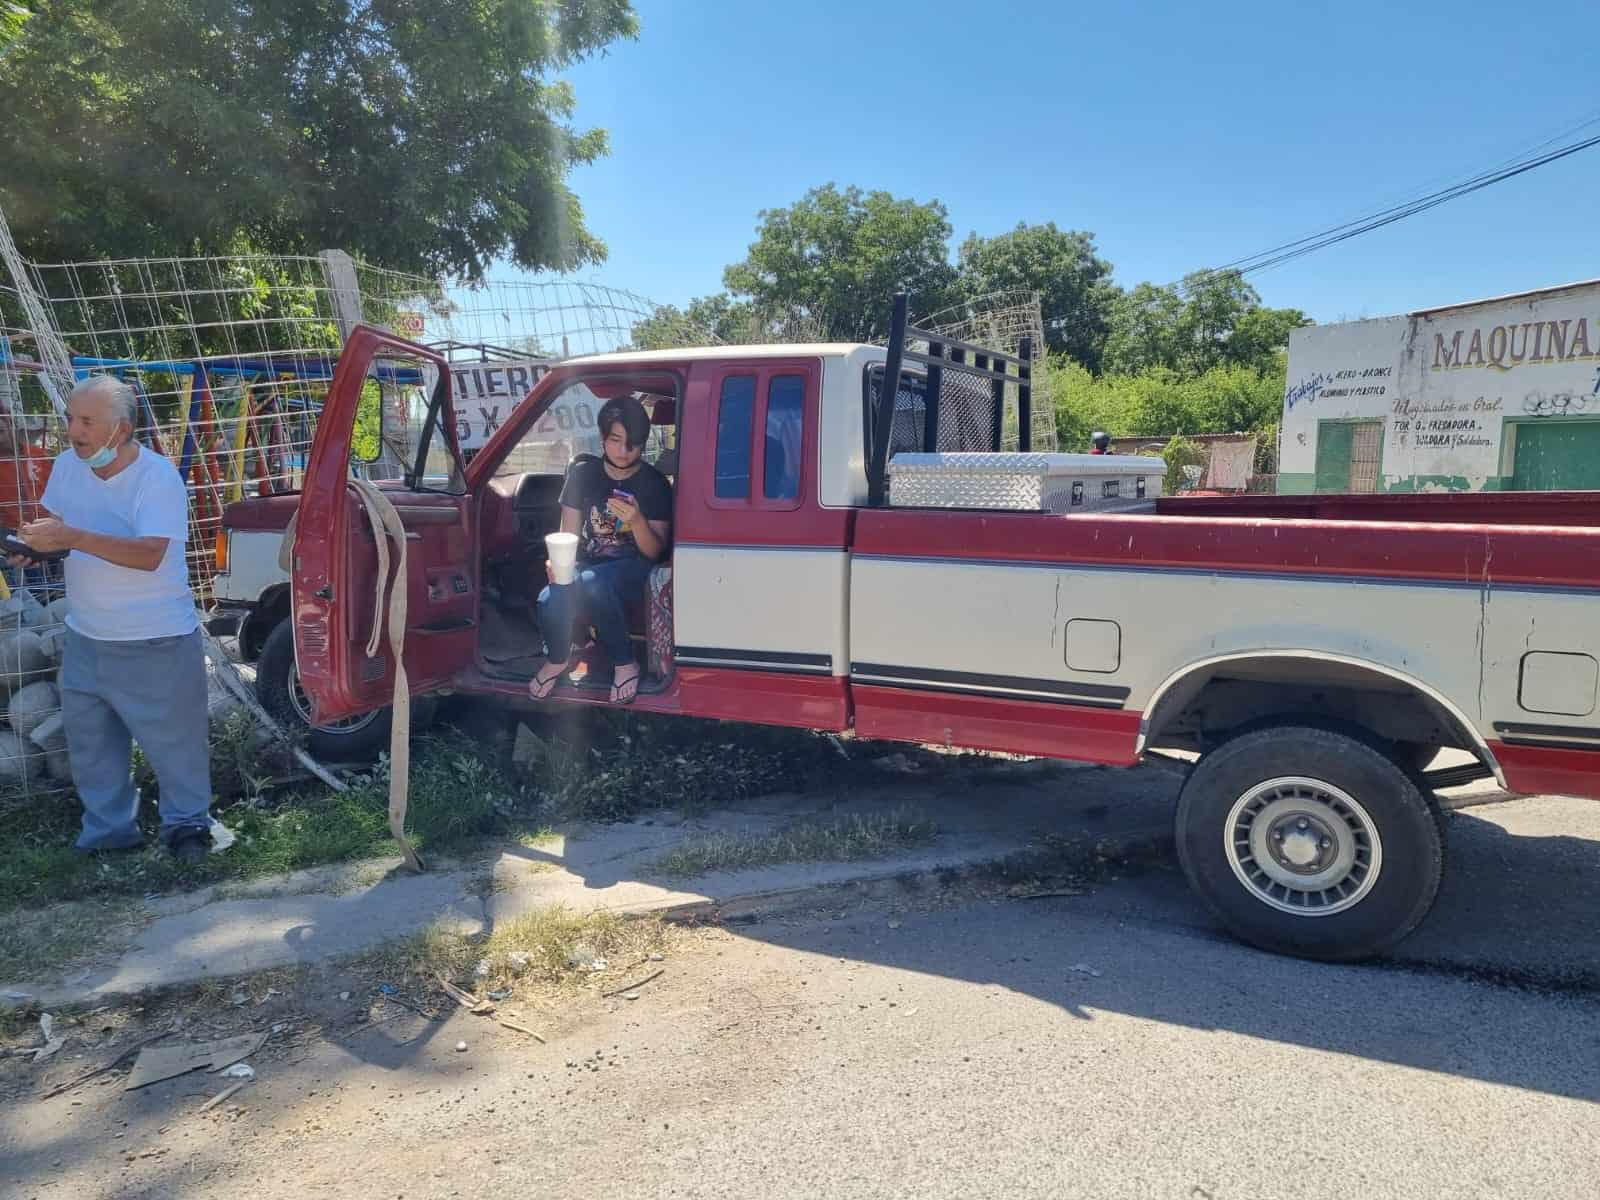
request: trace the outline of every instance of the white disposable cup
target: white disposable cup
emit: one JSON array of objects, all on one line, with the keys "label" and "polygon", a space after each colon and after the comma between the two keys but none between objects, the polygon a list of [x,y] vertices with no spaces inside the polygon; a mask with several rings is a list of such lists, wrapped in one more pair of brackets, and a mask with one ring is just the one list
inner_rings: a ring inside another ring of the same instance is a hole
[{"label": "white disposable cup", "polygon": [[564,532],[556,532],[546,535],[545,539],[554,582],[563,585],[574,583],[576,572],[576,558],[578,546],[578,538],[576,534]]}]

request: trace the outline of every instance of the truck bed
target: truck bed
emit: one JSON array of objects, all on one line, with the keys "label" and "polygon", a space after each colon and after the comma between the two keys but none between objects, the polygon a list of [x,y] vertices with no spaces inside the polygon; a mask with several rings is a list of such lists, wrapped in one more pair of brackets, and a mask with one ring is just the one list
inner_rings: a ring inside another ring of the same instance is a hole
[{"label": "truck bed", "polygon": [[1453,524],[1600,527],[1600,491],[1568,491],[1564,492],[1474,492],[1163,497],[1155,502],[1158,515],[1196,517],[1280,518],[1327,521],[1394,522],[1412,524]]}]

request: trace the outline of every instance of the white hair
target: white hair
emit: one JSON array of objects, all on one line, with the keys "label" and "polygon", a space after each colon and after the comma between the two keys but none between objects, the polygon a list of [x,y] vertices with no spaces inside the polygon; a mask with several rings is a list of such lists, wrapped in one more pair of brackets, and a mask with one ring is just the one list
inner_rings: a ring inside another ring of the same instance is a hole
[{"label": "white hair", "polygon": [[92,376],[76,384],[72,390],[71,397],[98,392],[104,393],[112,405],[113,415],[117,420],[124,421],[132,428],[136,426],[136,402],[134,389],[126,382],[111,376]]}]

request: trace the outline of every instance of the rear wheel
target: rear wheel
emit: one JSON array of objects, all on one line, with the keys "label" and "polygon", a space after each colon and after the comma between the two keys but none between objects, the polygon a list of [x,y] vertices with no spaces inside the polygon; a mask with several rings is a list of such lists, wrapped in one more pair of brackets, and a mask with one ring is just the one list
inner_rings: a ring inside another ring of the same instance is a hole
[{"label": "rear wheel", "polygon": [[1316,727],[1280,726],[1240,735],[1201,759],[1181,792],[1177,816],[1178,858],[1191,884],[1231,932],[1243,940],[1272,951],[1326,960],[1355,959],[1379,953],[1402,939],[1422,921],[1436,897],[1443,870],[1443,836],[1431,804],[1416,783],[1414,773],[1360,737]]},{"label": "rear wheel", "polygon": [[353,762],[370,760],[389,744],[391,710],[383,708],[320,726],[312,724],[309,701],[301,687],[295,665],[292,628],[285,619],[272,629],[264,642],[257,664],[256,684],[257,698],[273,717],[288,728],[306,733],[308,749],[314,756],[336,762]]}]

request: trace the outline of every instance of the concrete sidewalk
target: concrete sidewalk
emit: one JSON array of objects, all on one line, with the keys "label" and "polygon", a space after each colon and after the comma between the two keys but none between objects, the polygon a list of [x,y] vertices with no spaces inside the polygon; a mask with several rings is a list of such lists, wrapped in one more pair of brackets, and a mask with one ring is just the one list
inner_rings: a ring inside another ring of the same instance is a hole
[{"label": "concrete sidewalk", "polygon": [[[560,904],[579,912],[602,910],[637,912],[736,902],[815,888],[978,866],[1036,851],[1047,840],[1076,839],[1091,847],[1106,838],[1122,848],[1166,843],[1180,776],[1158,765],[1123,772],[1053,763],[1030,763],[981,770],[909,771],[895,784],[822,795],[775,795],[693,818],[662,813],[625,823],[570,830],[536,846],[510,845],[492,857],[413,877],[395,859],[340,866],[145,902],[151,921],[126,945],[62,979],[4,984],[5,992],[24,993],[46,1007],[83,1004],[157,988],[351,955],[442,922],[469,934],[538,907]],[[933,844],[877,860],[789,864],[674,881],[652,866],[665,853],[717,836],[760,836],[803,821],[887,813],[903,808],[935,824]]]}]

